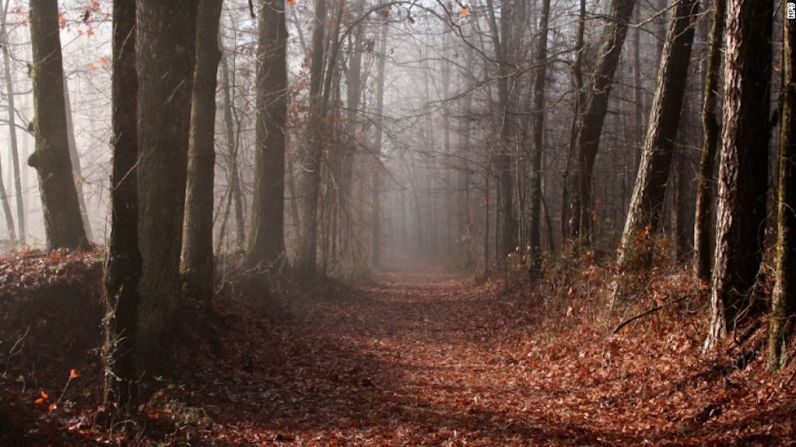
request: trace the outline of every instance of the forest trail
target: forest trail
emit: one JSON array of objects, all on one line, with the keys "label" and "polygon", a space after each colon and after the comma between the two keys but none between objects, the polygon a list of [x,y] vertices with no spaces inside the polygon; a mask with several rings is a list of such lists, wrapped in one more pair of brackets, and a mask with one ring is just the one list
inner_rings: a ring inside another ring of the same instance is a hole
[{"label": "forest trail", "polygon": [[[538,343],[542,334],[536,333],[533,304],[500,294],[500,288],[477,287],[470,281],[433,273],[399,272],[381,274],[375,284],[340,290],[319,290],[308,296],[280,300],[268,306],[274,321],[258,324],[264,339],[251,339],[242,346],[239,361],[251,373],[240,377],[240,365],[229,365],[230,376],[218,372],[219,365],[208,365],[208,373],[215,374],[209,392],[216,399],[211,406],[202,405],[231,440],[260,445],[370,445],[527,445],[532,442],[548,445],[595,445],[638,444],[645,438],[621,434],[648,429],[629,406],[626,411],[617,411],[618,404],[627,398],[616,393],[634,393],[624,387],[621,376],[609,377],[608,394],[595,397],[596,376],[582,381],[567,368],[583,368],[583,361],[569,359]],[[547,363],[558,355],[560,364]]]}]

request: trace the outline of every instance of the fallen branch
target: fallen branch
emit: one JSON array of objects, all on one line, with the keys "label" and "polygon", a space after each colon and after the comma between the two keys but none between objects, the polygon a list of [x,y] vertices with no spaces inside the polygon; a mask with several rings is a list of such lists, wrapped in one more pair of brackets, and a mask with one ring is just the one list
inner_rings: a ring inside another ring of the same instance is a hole
[{"label": "fallen branch", "polygon": [[614,329],[612,333],[615,334],[619,332],[622,328],[631,323],[646,316],[650,315],[666,307],[696,296],[695,294],[687,294],[659,305],[651,308],[641,313],[627,319],[617,325]]}]

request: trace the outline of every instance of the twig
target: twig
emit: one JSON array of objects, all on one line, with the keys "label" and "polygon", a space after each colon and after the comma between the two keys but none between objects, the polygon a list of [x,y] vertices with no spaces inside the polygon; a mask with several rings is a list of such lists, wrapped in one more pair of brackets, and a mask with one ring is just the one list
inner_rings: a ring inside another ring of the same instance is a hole
[{"label": "twig", "polygon": [[693,297],[697,295],[692,294],[688,294],[680,297],[657,306],[651,308],[641,313],[627,319],[617,325],[614,329],[612,333],[615,334],[621,330],[624,327],[632,322],[642,318],[658,311],[668,306]]}]

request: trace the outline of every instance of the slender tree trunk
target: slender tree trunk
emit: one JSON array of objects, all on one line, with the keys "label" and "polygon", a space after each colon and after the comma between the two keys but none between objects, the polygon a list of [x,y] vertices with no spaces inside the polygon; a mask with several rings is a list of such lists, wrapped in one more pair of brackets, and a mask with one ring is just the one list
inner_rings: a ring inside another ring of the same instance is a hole
[{"label": "slender tree trunk", "polygon": [[[562,245],[567,249],[567,240],[571,243],[578,242],[569,237],[578,233],[576,224],[579,217],[575,217],[575,210],[571,208],[572,204],[571,200],[576,192],[577,188],[575,183],[578,154],[576,145],[580,120],[586,100],[586,94],[583,84],[582,61],[583,60],[586,6],[586,0],[580,0],[578,24],[576,39],[575,56],[572,68],[575,94],[575,106],[573,112],[573,117],[565,170],[563,175],[562,190],[561,217]],[[566,182],[570,181],[571,185]]]},{"label": "slender tree trunk", "polygon": [[225,133],[227,144],[227,159],[229,175],[228,181],[231,193],[230,199],[234,205],[236,224],[236,234],[237,238],[236,245],[239,249],[243,246],[245,233],[243,212],[242,197],[238,164],[238,148],[237,139],[235,136],[235,126],[233,118],[233,94],[228,64],[226,56],[222,54],[221,61],[221,76],[223,97],[224,115]]},{"label": "slender tree trunk", "polygon": [[784,70],[784,85],[782,114],[779,147],[779,156],[777,217],[778,221],[775,266],[775,284],[773,292],[768,331],[768,365],[770,369],[777,369],[788,360],[784,355],[783,348],[793,331],[793,321],[796,310],[796,237],[796,78],[796,24],[791,20],[784,20],[783,40],[784,48],[783,64]]},{"label": "slender tree trunk", "polygon": [[287,34],[284,0],[267,0],[262,3],[259,22],[257,87],[256,162],[255,183],[246,260],[248,265],[266,270],[272,269],[285,260],[284,225],[285,155],[285,137],[287,105]]},{"label": "slender tree trunk", "polygon": [[2,166],[0,163],[0,202],[2,202],[3,213],[5,220],[7,230],[10,243],[12,247],[17,241],[13,217],[2,173]]},{"label": "slender tree trunk", "polygon": [[772,0],[728,0],[727,9],[723,102],[723,108],[719,179],[716,244],[712,284],[710,327],[704,350],[710,350],[726,332],[734,328],[736,318],[747,305],[749,294],[755,283],[762,255],[766,213],[769,129],[768,119],[772,54],[771,44],[773,5]]},{"label": "slender tree trunk", "polygon": [[13,79],[10,62],[10,55],[8,49],[9,40],[6,25],[8,1],[2,15],[2,21],[0,21],[0,36],[3,36],[5,44],[2,45],[3,59],[5,78],[5,88],[8,101],[8,114],[9,138],[11,153],[11,158],[13,165],[13,173],[14,191],[16,199],[17,223],[19,231],[16,235],[17,240],[23,247],[26,243],[27,232],[26,227],[26,216],[21,177],[18,144],[16,129],[16,116],[15,93]]},{"label": "slender tree trunk", "polygon": [[711,275],[711,227],[713,223],[712,214],[712,196],[714,176],[714,164],[719,143],[720,126],[717,117],[718,93],[722,46],[722,36],[724,31],[726,0],[713,0],[713,21],[710,40],[710,48],[707,59],[702,114],[702,121],[703,139],[699,167],[694,230],[694,273],[697,278],[707,282]]},{"label": "slender tree trunk", "polygon": [[57,0],[31,0],[30,5],[30,30],[32,46],[34,107],[35,115],[34,132],[36,139],[35,151],[28,160],[28,164],[37,170],[43,208],[45,229],[47,234],[48,248],[87,249],[89,244],[82,222],[77,193],[70,160],[64,97],[63,73]]},{"label": "slender tree trunk", "polygon": [[568,208],[568,239],[576,241],[580,247],[589,243],[592,217],[591,203],[592,199],[592,176],[604,120],[607,113],[608,102],[615,73],[627,32],[628,25],[636,0],[613,0],[610,15],[614,19],[604,28],[598,51],[598,57],[591,83],[591,91],[584,105],[577,123],[573,154],[573,168],[567,174],[564,185],[568,202],[563,205]]},{"label": "slender tree trunk", "polygon": [[64,96],[66,123],[70,158],[73,176],[75,180],[76,191],[80,208],[81,218],[89,243],[93,239],[85,198],[83,187],[84,180],[73,126],[73,117],[69,92],[68,81],[64,76]]},{"label": "slender tree trunk", "polygon": [[547,48],[548,26],[550,11],[550,0],[544,0],[542,4],[534,65],[539,66],[534,85],[532,112],[533,116],[533,148],[531,165],[530,206],[529,212],[530,218],[530,233],[531,261],[529,265],[531,274],[537,274],[541,272],[541,208],[542,167],[545,106],[545,85],[547,73]]},{"label": "slender tree trunk", "polygon": [[379,43],[379,49],[376,86],[376,108],[374,122],[374,165],[372,181],[372,198],[373,210],[371,234],[372,249],[371,254],[371,263],[372,267],[378,267],[381,261],[381,209],[380,200],[381,178],[381,150],[383,135],[384,92],[386,56],[388,33],[387,15],[380,26]]},{"label": "slender tree trunk", "polygon": [[310,92],[309,143],[303,154],[302,168],[305,172],[305,177],[303,183],[303,207],[302,226],[299,237],[299,246],[295,268],[298,275],[305,278],[311,278],[315,276],[317,268],[316,263],[317,256],[318,224],[318,206],[320,191],[322,160],[324,141],[323,137],[324,125],[324,117],[322,107],[322,89],[324,61],[324,51],[326,12],[326,0],[315,0],[315,20],[312,39],[312,59],[310,69]]},{"label": "slender tree trunk", "polygon": [[142,273],[138,289],[140,296],[137,348],[139,356],[147,367],[158,369],[167,358],[165,354],[174,339],[181,296],[180,263],[191,111],[191,102],[195,55],[197,0],[139,0],[137,6],[137,53],[136,64],[139,76],[138,105],[138,139],[140,158],[137,166],[139,209],[138,231],[142,262]]},{"label": "slender tree trunk", "polygon": [[206,306],[213,295],[214,270],[213,249],[213,234],[216,100],[217,75],[221,52],[219,48],[219,23],[222,6],[219,0],[198,0],[196,32],[196,56],[193,76],[187,173],[181,261],[181,271],[184,295]]},{"label": "slender tree trunk", "polygon": [[138,289],[141,267],[137,228],[138,214],[136,163],[138,159],[137,130],[137,77],[135,63],[135,44],[136,2],[117,0],[113,2],[113,21],[112,98],[113,154],[111,178],[111,230],[104,276],[106,306],[105,337],[103,358],[105,362],[105,399],[125,409],[135,399],[137,383],[135,345],[137,333]]},{"label": "slender tree trunk", "polygon": [[669,26],[657,78],[657,85],[649,120],[642,157],[619,249],[618,264],[620,270],[633,266],[646,267],[651,262],[653,237],[658,225],[666,193],[666,188],[684,99],[690,57],[698,8],[698,0],[680,0],[675,8]]}]

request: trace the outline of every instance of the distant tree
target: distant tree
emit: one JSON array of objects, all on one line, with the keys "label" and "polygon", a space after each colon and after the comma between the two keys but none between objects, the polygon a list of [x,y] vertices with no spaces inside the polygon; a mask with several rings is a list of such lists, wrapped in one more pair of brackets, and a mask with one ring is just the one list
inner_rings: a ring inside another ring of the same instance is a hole
[{"label": "distant tree", "polygon": [[[17,223],[19,230],[16,236],[20,244],[25,245],[27,235],[24,199],[21,178],[19,155],[19,147],[17,135],[15,93],[13,78],[13,73],[11,67],[11,57],[9,49],[9,36],[7,26],[8,7],[6,6],[0,13],[0,34],[4,39],[1,45],[1,49],[3,56],[5,91],[8,103],[7,109],[9,132],[9,145],[11,152],[11,161],[13,165],[13,180],[16,199]],[[5,4],[8,5],[10,0],[6,0]]]},{"label": "distant tree", "polygon": [[310,114],[308,126],[309,141],[303,154],[302,167],[305,173],[302,185],[303,202],[302,207],[302,219],[295,265],[295,269],[299,276],[310,278],[315,276],[317,268],[318,224],[318,206],[320,193],[322,161],[324,142],[324,126],[322,84],[324,77],[324,51],[326,14],[326,0],[315,0],[315,16],[312,40],[312,58],[310,66]]},{"label": "distant tree", "polygon": [[141,278],[138,289],[140,296],[137,345],[138,353],[145,367],[157,367],[168,358],[164,355],[174,338],[181,295],[180,258],[185,199],[192,91],[195,57],[197,0],[139,0],[137,4],[137,45],[136,64],[138,72],[138,134],[139,158],[137,167],[139,211],[138,230],[142,264]]},{"label": "distant tree", "polygon": [[725,18],[726,0],[714,0],[712,17],[713,21],[710,37],[710,47],[707,59],[702,114],[703,138],[699,166],[694,232],[694,272],[696,277],[706,282],[710,279],[712,257],[710,251],[712,216],[712,194],[714,178],[714,166],[717,149],[719,145],[720,127],[716,110],[719,97],[718,93],[721,62],[722,40]]},{"label": "distant tree", "polygon": [[748,305],[749,294],[755,283],[762,256],[766,213],[768,166],[770,76],[772,61],[771,35],[772,31],[773,0],[728,0],[727,12],[722,124],[716,238],[712,283],[710,323],[705,349],[711,349],[726,332],[734,328],[736,318]]},{"label": "distant tree", "polygon": [[278,268],[277,264],[285,262],[284,218],[286,118],[288,97],[287,84],[287,34],[284,0],[264,0],[259,13],[258,39],[257,100],[255,171],[254,192],[246,255],[246,264],[266,271]]},{"label": "distant tree", "polygon": [[531,166],[530,195],[529,213],[530,217],[530,242],[532,259],[529,266],[533,275],[541,272],[541,212],[542,160],[543,152],[545,87],[548,63],[547,58],[547,43],[549,28],[550,6],[550,0],[543,0],[540,19],[534,65],[538,66],[533,88],[533,103],[532,107],[533,119],[533,146]]},{"label": "distant tree", "polygon": [[775,264],[775,282],[769,319],[768,348],[768,364],[770,369],[777,369],[787,361],[783,356],[783,347],[793,330],[796,307],[796,85],[796,24],[791,20],[785,20],[783,34],[784,56],[783,54],[784,86],[779,148],[777,219],[778,225]]},{"label": "distant tree", "polygon": [[389,9],[383,9],[383,17],[379,29],[379,45],[377,59],[376,87],[374,129],[374,138],[373,147],[375,160],[373,164],[372,181],[372,201],[373,211],[371,233],[371,263],[375,268],[381,263],[381,215],[380,196],[382,163],[381,159],[383,135],[384,131],[383,126],[385,74],[387,44],[389,27],[387,20]]},{"label": "distant tree", "polygon": [[213,293],[214,264],[213,259],[213,234],[215,146],[216,91],[218,66],[221,56],[218,39],[219,23],[222,6],[220,0],[198,0],[196,32],[196,61],[193,73],[193,88],[191,104],[190,130],[188,154],[188,167],[183,230],[181,275],[184,282],[184,291],[187,297],[205,302],[211,298]]},{"label": "distant tree", "polygon": [[566,238],[580,245],[587,243],[590,239],[591,219],[592,181],[595,160],[598,150],[603,125],[607,111],[609,98],[620,56],[627,32],[628,26],[636,1],[632,0],[613,0],[609,16],[610,22],[605,26],[598,49],[598,55],[591,81],[591,92],[587,95],[574,130],[572,157],[572,164],[565,174],[564,185],[564,196],[568,201],[562,204],[562,214],[567,231]]},{"label": "distant tree", "polygon": [[36,148],[27,163],[37,171],[43,207],[45,229],[47,234],[48,248],[89,249],[89,244],[83,224],[70,160],[64,94],[64,81],[60,38],[59,17],[57,0],[31,0],[30,5],[30,28],[33,64],[34,124]]},{"label": "distant tree", "polygon": [[113,134],[111,142],[113,148],[110,195],[111,199],[111,216],[110,235],[104,278],[106,304],[105,337],[103,357],[105,364],[105,400],[124,408],[135,399],[137,378],[135,347],[138,305],[138,286],[141,270],[141,260],[138,244],[138,222],[137,177],[136,165],[138,160],[137,127],[136,111],[138,83],[135,64],[135,45],[136,1],[115,0],[113,4],[112,21],[112,120]]}]

